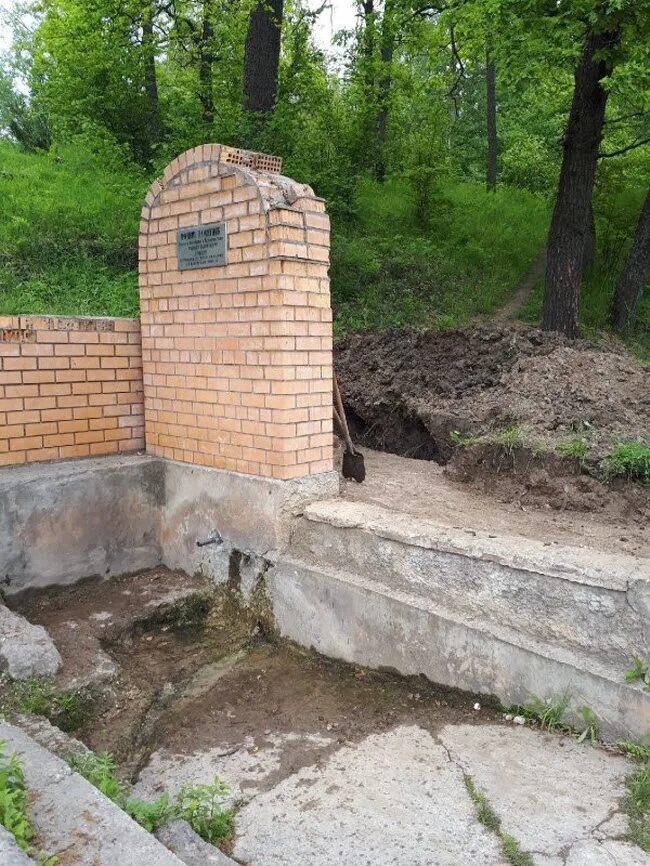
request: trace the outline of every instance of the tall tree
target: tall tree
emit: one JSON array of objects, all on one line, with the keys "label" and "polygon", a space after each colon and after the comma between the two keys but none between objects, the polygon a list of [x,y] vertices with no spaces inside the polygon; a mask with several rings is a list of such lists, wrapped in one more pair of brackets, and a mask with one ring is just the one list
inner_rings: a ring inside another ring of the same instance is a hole
[{"label": "tall tree", "polygon": [[563,142],[563,157],[557,193],[548,239],[548,258],[542,319],[542,329],[559,331],[571,339],[577,337],[580,290],[584,264],[585,247],[590,227],[590,213],[598,155],[603,132],[607,94],[603,81],[612,71],[612,52],[620,42],[620,27],[617,23],[610,29],[589,30],[575,74],[575,87],[568,121]]},{"label": "tall tree", "polygon": [[201,31],[199,45],[199,98],[202,108],[202,119],[205,127],[211,127],[214,119],[213,65],[214,61],[214,52],[213,48],[214,32],[212,20],[212,0],[203,0]]},{"label": "tall tree", "polygon": [[148,2],[145,6],[143,12],[141,45],[143,54],[144,83],[147,105],[147,114],[146,127],[147,133],[145,145],[147,153],[147,161],[151,160],[153,153],[161,138],[160,117],[156,65],[156,56],[157,50],[154,31],[154,19],[155,13],[153,2]]},{"label": "tall tree", "polygon": [[245,46],[244,67],[244,106],[247,111],[262,114],[269,114],[274,108],[277,92],[281,42],[281,32],[283,16],[283,0],[261,0],[254,7],[250,17]]},{"label": "tall tree", "polygon": [[486,184],[489,191],[495,191],[497,184],[497,119],[496,96],[496,75],[495,62],[488,48],[486,55],[486,86],[487,142]]},{"label": "tall tree", "polygon": [[641,212],[630,251],[618,279],[615,289],[612,312],[612,326],[621,333],[625,333],[634,323],[636,312],[644,290],[650,279],[650,189],[647,194]]}]

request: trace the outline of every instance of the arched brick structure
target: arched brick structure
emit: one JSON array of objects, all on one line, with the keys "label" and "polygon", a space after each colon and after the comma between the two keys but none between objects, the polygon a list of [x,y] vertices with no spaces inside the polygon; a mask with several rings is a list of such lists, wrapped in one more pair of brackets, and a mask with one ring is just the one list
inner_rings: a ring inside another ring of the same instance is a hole
[{"label": "arched brick structure", "polygon": [[[298,478],[332,470],[332,336],[328,272],[329,250],[329,220],[322,202],[309,187],[272,172],[233,163],[246,162],[273,167],[273,157],[264,158],[218,145],[202,145],[177,157],[148,191],[142,213],[139,246],[146,447],[148,452],[171,459],[279,479]],[[225,222],[227,247],[225,265],[178,270],[177,237],[179,229]]]}]

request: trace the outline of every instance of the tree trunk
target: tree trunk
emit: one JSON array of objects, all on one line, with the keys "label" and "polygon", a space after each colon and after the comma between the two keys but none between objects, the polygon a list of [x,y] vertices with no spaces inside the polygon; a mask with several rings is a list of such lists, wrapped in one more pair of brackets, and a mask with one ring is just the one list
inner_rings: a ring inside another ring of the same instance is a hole
[{"label": "tree trunk", "polygon": [[496,102],[496,73],[494,60],[490,59],[489,50],[487,54],[486,77],[487,117],[487,149],[486,182],[488,191],[496,191],[497,181],[497,125]]},{"label": "tree trunk", "polygon": [[214,33],[211,18],[211,0],[204,0],[203,7],[203,16],[199,60],[199,98],[202,108],[202,117],[205,127],[212,127],[214,116],[213,69],[214,58],[212,42]]},{"label": "tree trunk", "polygon": [[612,314],[612,326],[621,333],[628,331],[633,324],[637,309],[645,287],[650,281],[650,190],[646,197],[636,229],[632,245],[617,282],[614,295]]},{"label": "tree trunk", "polygon": [[543,329],[559,331],[571,339],[578,336],[579,299],[586,241],[599,146],[602,139],[607,92],[602,86],[602,79],[610,73],[610,63],[601,55],[618,44],[621,35],[616,31],[589,32],[575,75],[575,86],[569,118],[563,141],[563,157],[556,200],[548,237],[548,257],[542,323]]},{"label": "tree trunk", "polygon": [[379,182],[383,183],[386,173],[385,146],[390,94],[392,83],[393,38],[382,46],[381,56],[382,64],[382,75],[379,82],[378,97],[377,126],[376,130],[377,144],[377,158],[375,166],[375,177]]},{"label": "tree trunk", "polygon": [[142,44],[144,64],[144,82],[147,107],[146,132],[146,160],[150,161],[155,147],[160,141],[160,135],[161,131],[156,67],[155,62],[156,49],[153,24],[154,12],[152,5],[148,5],[145,10],[145,15],[142,27]]},{"label": "tree trunk", "polygon": [[268,114],[273,110],[277,94],[278,76],[281,42],[281,31],[283,16],[283,0],[263,0],[257,3],[250,16],[245,46],[244,69],[244,105],[247,111]]},{"label": "tree trunk", "polygon": [[588,216],[587,220],[583,261],[583,273],[587,273],[594,265],[596,254],[596,229],[592,203],[590,203]]}]

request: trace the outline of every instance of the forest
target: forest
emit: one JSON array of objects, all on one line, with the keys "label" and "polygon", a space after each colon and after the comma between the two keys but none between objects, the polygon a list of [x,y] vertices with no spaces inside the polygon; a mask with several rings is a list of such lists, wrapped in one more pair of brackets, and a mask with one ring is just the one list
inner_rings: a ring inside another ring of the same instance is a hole
[{"label": "forest", "polygon": [[650,310],[646,289],[650,270],[650,0],[447,0],[430,4],[411,0],[357,0],[353,27],[336,33],[332,52],[318,46],[313,31],[331,7],[297,0],[39,0],[7,11],[4,25],[12,31],[0,72],[0,312],[131,314],[137,311],[136,242],[139,207],[148,184],[178,152],[204,142],[218,142],[283,156],[285,173],[312,186],[327,202],[333,229],[331,274],[336,333],[408,325],[442,330],[495,314],[515,298],[512,315],[569,337],[618,331],[640,357],[647,357]]}]

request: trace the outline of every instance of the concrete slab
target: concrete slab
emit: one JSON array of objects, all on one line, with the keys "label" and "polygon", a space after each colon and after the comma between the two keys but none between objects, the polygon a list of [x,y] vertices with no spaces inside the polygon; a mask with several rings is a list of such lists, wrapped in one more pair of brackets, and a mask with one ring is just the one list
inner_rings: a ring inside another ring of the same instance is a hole
[{"label": "concrete slab", "polygon": [[147,765],[142,771],[133,791],[139,797],[157,797],[164,789],[174,797],[183,785],[208,783],[217,775],[230,786],[232,800],[249,799],[272,787],[282,765],[283,754],[286,748],[299,746],[303,763],[318,763],[323,755],[328,753],[337,740],[310,734],[288,734],[268,733],[261,748],[250,738],[235,746],[220,745],[188,755],[173,754],[166,750],[160,750],[152,754]]},{"label": "concrete slab", "polygon": [[34,676],[54,676],[61,667],[62,661],[58,650],[46,629],[39,625],[33,625],[24,617],[10,610],[4,605],[0,603],[0,669],[5,670],[12,680],[22,680]]},{"label": "concrete slab", "polygon": [[370,736],[357,745],[340,748],[323,766],[306,766],[270,791],[259,795],[237,815],[234,858],[253,866],[332,866],[381,866],[506,866],[496,839],[477,822],[459,770],[430,734],[416,727],[402,727],[388,733]]},{"label": "concrete slab", "polygon": [[526,851],[535,852],[536,866],[547,866],[549,857],[577,866],[594,866],[619,862],[628,866],[634,863],[650,866],[650,856],[630,847],[636,859],[617,859],[610,852],[612,840],[605,838],[607,822],[614,836],[625,833],[625,821],[611,821],[617,814],[620,820],[620,802],[625,793],[625,778],[635,769],[626,759],[568,738],[517,727],[459,725],[444,727],[439,736],[440,742],[447,748],[453,761],[473,779],[478,790],[485,795],[502,822],[503,830],[516,838]]}]

